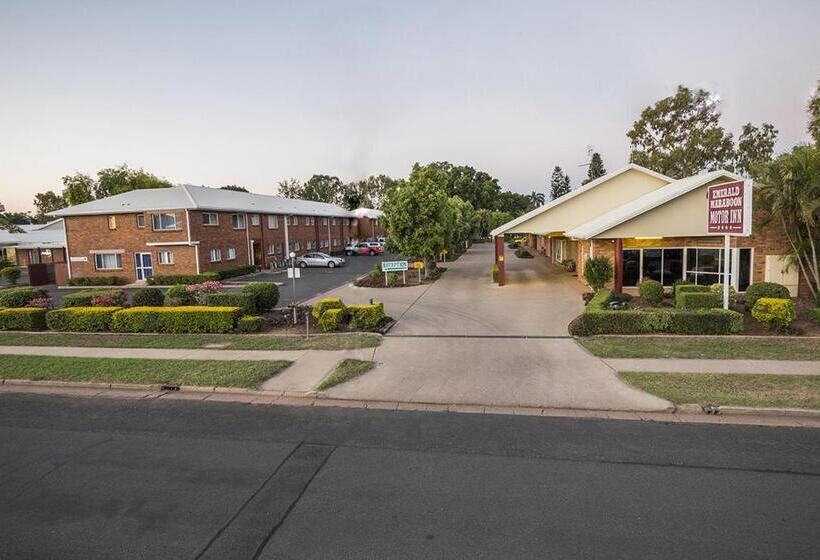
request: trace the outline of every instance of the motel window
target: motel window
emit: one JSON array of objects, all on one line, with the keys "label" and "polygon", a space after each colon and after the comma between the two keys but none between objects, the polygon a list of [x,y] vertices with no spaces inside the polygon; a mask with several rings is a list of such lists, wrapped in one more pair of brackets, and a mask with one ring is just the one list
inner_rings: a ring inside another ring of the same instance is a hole
[{"label": "motel window", "polygon": [[260,218],[259,215],[255,214],[253,215],[251,215],[251,225],[254,226],[258,226],[260,222]]},{"label": "motel window", "polygon": [[115,230],[116,228],[116,216],[108,216],[107,220],[108,222],[108,229],[111,230]]},{"label": "motel window", "polygon": [[122,269],[122,255],[117,253],[102,253],[100,254],[95,254],[94,256],[95,270],[115,270]]},{"label": "motel window", "polygon": [[274,255],[276,252],[276,248],[274,244],[268,244],[267,247],[267,254],[270,255]]},{"label": "motel window", "polygon": [[236,249],[232,247],[228,247],[227,250],[226,260],[235,260],[236,258]]},{"label": "motel window", "polygon": [[333,239],[333,246],[335,247],[339,246],[340,241],[338,240],[340,239]]},{"label": "motel window", "polygon": [[274,215],[269,215],[267,218],[268,225],[268,229],[278,229],[279,227],[278,216]]},{"label": "motel window", "polygon": [[36,249],[30,249],[29,251],[28,249],[29,257],[29,264],[40,264],[41,262],[41,258],[40,251]]},{"label": "motel window", "polygon": [[180,229],[180,218],[178,214],[174,213],[163,213],[159,214],[152,214],[152,229],[156,231],[171,230],[175,230]]},{"label": "motel window", "polygon": [[332,219],[331,217],[331,225],[335,226],[336,224],[337,226],[337,220],[334,216]]},{"label": "motel window", "polygon": [[217,248],[210,250],[210,262],[220,262],[222,259],[221,250]]},{"label": "motel window", "polygon": [[289,252],[294,251],[298,251],[300,250],[300,246],[299,242],[293,242],[288,244],[288,250]]},{"label": "motel window", "polygon": [[722,282],[723,264],[723,250],[716,248],[691,248],[687,250],[687,280],[691,281],[698,285],[709,285]]},{"label": "motel window", "polygon": [[232,214],[231,218],[232,228],[235,229],[245,229],[245,214]]},{"label": "motel window", "polygon": [[325,216],[322,220],[322,224],[323,226],[327,226],[328,224],[328,218],[326,217]]},{"label": "motel window", "polygon": [[623,286],[636,286],[639,284],[641,277],[641,263],[640,259],[641,255],[641,250],[623,250]]},{"label": "motel window", "polygon": [[170,265],[174,264],[173,252],[169,251],[158,251],[156,255],[157,255],[157,260],[158,264],[163,265]]},{"label": "motel window", "polygon": [[137,214],[136,217],[136,227],[140,228],[144,228],[145,226],[145,215],[143,214]]},{"label": "motel window", "polygon": [[349,220],[349,226],[352,227],[356,226],[357,224],[357,220],[354,218]]},{"label": "motel window", "polygon": [[202,224],[206,226],[218,226],[218,214],[213,212],[206,212],[202,214]]}]

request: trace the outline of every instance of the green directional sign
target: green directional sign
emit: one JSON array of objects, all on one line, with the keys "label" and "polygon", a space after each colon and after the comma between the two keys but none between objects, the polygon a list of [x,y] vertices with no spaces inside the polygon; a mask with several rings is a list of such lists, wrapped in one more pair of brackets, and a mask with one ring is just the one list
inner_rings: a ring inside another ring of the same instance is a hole
[{"label": "green directional sign", "polygon": [[381,263],[381,268],[382,272],[392,272],[405,271],[409,269],[408,261],[385,261]]}]

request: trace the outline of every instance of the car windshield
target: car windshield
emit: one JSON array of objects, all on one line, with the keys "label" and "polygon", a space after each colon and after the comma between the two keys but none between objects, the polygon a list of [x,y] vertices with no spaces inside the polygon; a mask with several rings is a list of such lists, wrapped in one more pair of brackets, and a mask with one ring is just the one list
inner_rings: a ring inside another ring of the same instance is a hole
[{"label": "car windshield", "polygon": [[326,259],[330,258],[330,255],[323,253],[315,253],[314,256],[315,258],[319,258]]}]

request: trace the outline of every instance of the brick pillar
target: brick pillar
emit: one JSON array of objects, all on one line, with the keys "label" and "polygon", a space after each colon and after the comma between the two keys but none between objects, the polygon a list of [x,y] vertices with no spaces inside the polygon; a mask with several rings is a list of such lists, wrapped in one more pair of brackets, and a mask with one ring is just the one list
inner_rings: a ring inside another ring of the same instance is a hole
[{"label": "brick pillar", "polygon": [[622,293],[623,287],[623,243],[621,238],[615,239],[614,260],[614,292],[619,294]]},{"label": "brick pillar", "polygon": [[498,267],[498,285],[501,286],[505,285],[505,268],[504,245],[504,236],[497,236],[495,239],[495,262]]}]

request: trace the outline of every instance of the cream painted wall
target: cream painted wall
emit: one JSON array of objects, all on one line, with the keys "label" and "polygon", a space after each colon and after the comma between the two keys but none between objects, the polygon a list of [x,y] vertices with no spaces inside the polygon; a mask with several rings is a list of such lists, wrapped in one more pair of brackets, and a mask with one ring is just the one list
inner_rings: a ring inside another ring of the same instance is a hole
[{"label": "cream painted wall", "polygon": [[563,232],[578,226],[633,199],[666,185],[666,181],[634,169],[630,169],[536,216],[510,229],[505,233],[533,233],[544,235],[553,232]]},{"label": "cream painted wall", "polygon": [[630,220],[596,236],[595,239],[604,239],[642,237],[695,237],[709,235],[707,229],[707,208],[706,190],[709,185],[724,183],[731,180],[731,178],[720,178]]}]

